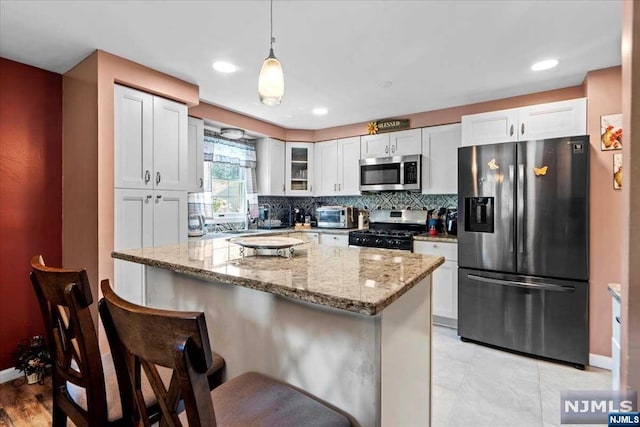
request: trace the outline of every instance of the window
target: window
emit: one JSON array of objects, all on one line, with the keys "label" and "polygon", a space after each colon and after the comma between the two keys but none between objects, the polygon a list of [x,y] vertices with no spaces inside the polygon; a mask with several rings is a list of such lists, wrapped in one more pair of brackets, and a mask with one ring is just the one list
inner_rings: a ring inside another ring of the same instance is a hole
[{"label": "window", "polygon": [[209,166],[209,176],[211,180],[211,195],[212,213],[235,213],[244,214],[246,211],[246,204],[244,172],[238,164],[214,162],[206,162],[204,166]]}]

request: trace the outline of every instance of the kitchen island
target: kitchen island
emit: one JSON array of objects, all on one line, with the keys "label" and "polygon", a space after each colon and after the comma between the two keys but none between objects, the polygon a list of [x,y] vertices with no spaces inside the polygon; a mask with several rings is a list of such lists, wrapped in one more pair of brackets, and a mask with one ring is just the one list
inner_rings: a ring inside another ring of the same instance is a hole
[{"label": "kitchen island", "polygon": [[230,378],[247,371],[257,371],[293,384],[348,413],[356,426],[426,426],[430,424],[431,352],[431,273],[444,262],[443,258],[396,251],[321,246],[311,242],[298,246],[291,257],[256,256],[246,249],[243,257],[239,246],[222,239],[192,241],[185,244],[114,252],[112,257],[145,265],[145,289],[146,305],[159,308],[205,312],[212,348],[227,360],[226,376]]}]

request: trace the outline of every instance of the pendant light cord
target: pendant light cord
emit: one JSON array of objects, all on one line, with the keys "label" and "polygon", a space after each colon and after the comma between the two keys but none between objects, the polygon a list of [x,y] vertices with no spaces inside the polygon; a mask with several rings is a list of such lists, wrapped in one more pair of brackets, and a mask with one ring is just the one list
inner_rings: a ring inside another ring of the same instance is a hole
[{"label": "pendant light cord", "polygon": [[273,0],[271,0],[270,3],[270,37],[271,35],[270,42],[270,49],[274,48],[273,47],[273,44],[275,40],[273,36]]}]

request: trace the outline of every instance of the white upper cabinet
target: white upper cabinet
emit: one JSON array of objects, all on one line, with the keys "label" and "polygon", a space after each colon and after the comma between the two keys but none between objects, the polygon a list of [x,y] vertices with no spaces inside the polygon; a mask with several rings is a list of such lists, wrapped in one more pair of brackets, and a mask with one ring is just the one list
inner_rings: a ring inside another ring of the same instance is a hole
[{"label": "white upper cabinet", "polygon": [[120,188],[162,189],[185,190],[190,189],[189,176],[187,170],[188,165],[187,110],[186,105],[115,84],[114,89],[114,100],[115,130],[114,139],[115,187]]},{"label": "white upper cabinet", "polygon": [[463,137],[462,144],[466,146],[510,142],[517,140],[518,113],[517,109],[510,109],[470,115],[462,116],[462,133]]},{"label": "white upper cabinet", "polygon": [[586,98],[572,100],[556,102],[525,107],[519,110],[519,116],[518,139],[521,141],[581,135],[587,134],[586,121]]},{"label": "white upper cabinet", "polygon": [[353,195],[359,195],[359,172],[360,146],[360,137],[351,137],[335,140],[324,141],[314,144],[315,171],[314,192],[314,196]]},{"label": "white upper cabinet", "polygon": [[412,129],[394,132],[390,132],[390,156],[400,156],[421,154],[421,129]]},{"label": "white upper cabinet", "polygon": [[286,142],[286,195],[304,195],[308,196],[313,195],[313,190],[314,166],[313,162],[314,156],[314,143],[300,142]]},{"label": "white upper cabinet", "polygon": [[572,100],[554,102],[498,111],[462,116],[462,145],[465,146],[564,137],[586,134],[586,97]]},{"label": "white upper cabinet", "polygon": [[421,129],[410,129],[408,130],[372,135],[366,135],[361,137],[361,158],[381,157],[385,157],[409,155],[421,154]]},{"label": "white upper cabinet", "polygon": [[188,148],[187,109],[186,105],[155,96],[154,97],[154,139],[153,150],[154,180],[156,189],[179,190],[187,190],[190,186],[188,179]]},{"label": "white upper cabinet", "polygon": [[458,192],[457,187],[457,151],[461,144],[461,123],[423,128],[422,131],[422,148],[423,156],[422,189],[422,194],[455,194]]},{"label": "white upper cabinet", "polygon": [[257,178],[258,194],[262,196],[283,196],[285,193],[285,142],[270,138],[264,138],[257,141],[256,146],[256,153],[257,163],[256,172]]},{"label": "white upper cabinet", "polygon": [[338,147],[338,140],[330,140],[316,143],[314,147],[315,169],[315,188],[314,195],[319,196],[332,196],[338,193],[337,185],[338,167],[337,159]]},{"label": "white upper cabinet", "polygon": [[114,163],[115,187],[124,188],[153,188],[151,177],[153,170],[153,158],[151,154],[153,149],[153,95],[121,86],[115,84],[114,91],[114,114],[115,118],[114,131]]},{"label": "white upper cabinet", "polygon": [[390,156],[390,150],[389,146],[390,138],[389,133],[382,133],[384,134],[365,135],[361,137],[361,158],[382,157],[386,157]]},{"label": "white upper cabinet", "polygon": [[360,169],[359,164],[361,144],[360,143],[360,137],[352,137],[348,138],[338,139],[337,144],[337,161],[338,175],[337,179],[338,185],[338,195],[360,195],[359,184],[360,186]]},{"label": "white upper cabinet", "polygon": [[188,119],[188,171],[189,191],[194,192],[203,192],[204,176],[204,163],[204,121],[198,118],[190,117]]}]

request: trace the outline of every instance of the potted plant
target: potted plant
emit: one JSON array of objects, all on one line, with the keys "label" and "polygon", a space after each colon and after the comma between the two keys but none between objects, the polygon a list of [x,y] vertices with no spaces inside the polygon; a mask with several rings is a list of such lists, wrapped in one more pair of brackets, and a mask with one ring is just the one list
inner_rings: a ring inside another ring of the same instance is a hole
[{"label": "potted plant", "polygon": [[14,354],[15,368],[25,373],[28,384],[43,383],[46,370],[51,367],[51,357],[43,336],[37,335],[28,340],[24,340],[20,342]]}]

